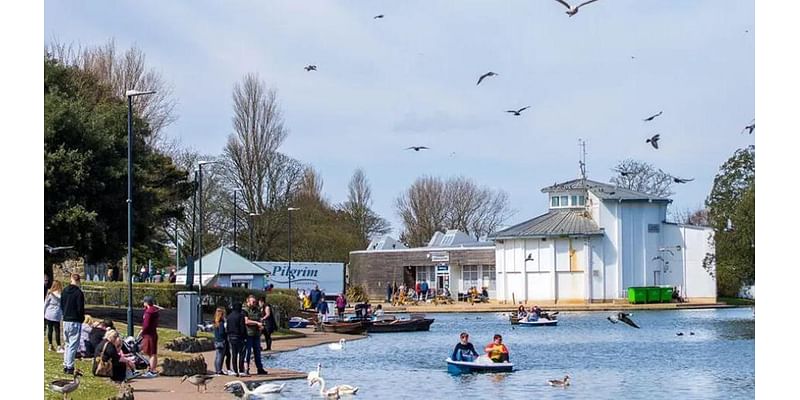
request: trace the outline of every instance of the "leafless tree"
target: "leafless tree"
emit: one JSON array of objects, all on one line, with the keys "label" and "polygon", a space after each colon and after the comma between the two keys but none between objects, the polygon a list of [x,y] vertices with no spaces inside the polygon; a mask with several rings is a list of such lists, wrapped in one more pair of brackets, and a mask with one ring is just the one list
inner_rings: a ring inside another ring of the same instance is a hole
[{"label": "leafless tree", "polygon": [[619,162],[614,169],[618,173],[609,180],[616,185],[623,188],[649,194],[658,197],[669,197],[675,193],[671,190],[672,178],[669,174],[655,168],[652,164],[642,161],[630,159],[626,159]]},{"label": "leafless tree", "polygon": [[145,53],[135,45],[120,54],[113,38],[103,45],[86,47],[64,43],[54,40],[46,46],[46,52],[51,56],[65,65],[75,66],[91,74],[101,82],[109,86],[118,98],[124,99],[126,91],[130,89],[145,90],[156,90],[155,94],[144,96],[138,96],[133,99],[134,108],[139,116],[147,122],[152,133],[145,138],[147,144],[155,148],[160,148],[165,139],[163,133],[164,128],[176,120],[175,107],[177,103],[173,95],[173,88],[158,71],[147,67]]},{"label": "leafless tree", "polygon": [[365,246],[373,235],[384,234],[390,231],[391,227],[388,221],[378,215],[371,209],[372,205],[371,190],[370,186],[363,169],[359,168],[355,170],[348,186],[348,200],[341,204],[339,208],[347,214],[358,228],[360,236]]},{"label": "leafless tree", "polygon": [[424,176],[418,179],[399,197],[395,200],[395,204],[397,212],[403,222],[404,228],[403,237],[411,247],[422,246],[430,239],[434,232],[443,230],[447,213],[447,206],[445,196],[444,184],[440,178]]},{"label": "leafless tree", "polygon": [[306,166],[303,172],[302,178],[298,190],[300,195],[313,200],[321,204],[327,204],[327,202],[324,198],[322,193],[323,183],[323,179],[318,171],[311,166]]},{"label": "leafless tree", "polygon": [[709,226],[708,209],[703,208],[694,210],[688,208],[680,210],[674,212],[670,212],[672,218],[676,223],[692,225],[705,226]]}]

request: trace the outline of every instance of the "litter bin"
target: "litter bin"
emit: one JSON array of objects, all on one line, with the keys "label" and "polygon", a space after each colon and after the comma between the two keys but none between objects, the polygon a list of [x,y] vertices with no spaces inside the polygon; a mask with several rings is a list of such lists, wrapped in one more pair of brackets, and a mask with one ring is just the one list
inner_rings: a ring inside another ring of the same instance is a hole
[{"label": "litter bin", "polygon": [[628,287],[628,293],[629,303],[635,304],[646,303],[647,301],[647,291],[645,287]]},{"label": "litter bin", "polygon": [[661,300],[661,288],[656,286],[652,287],[648,287],[646,288],[647,292],[647,303],[659,303]]},{"label": "litter bin", "polygon": [[660,293],[661,291],[660,301],[663,303],[667,303],[671,302],[673,294],[673,290],[672,286],[660,286]]},{"label": "litter bin", "polygon": [[198,323],[198,304],[199,298],[197,292],[188,291],[177,292],[177,308],[178,328],[179,332],[185,336],[195,337],[196,335]]}]

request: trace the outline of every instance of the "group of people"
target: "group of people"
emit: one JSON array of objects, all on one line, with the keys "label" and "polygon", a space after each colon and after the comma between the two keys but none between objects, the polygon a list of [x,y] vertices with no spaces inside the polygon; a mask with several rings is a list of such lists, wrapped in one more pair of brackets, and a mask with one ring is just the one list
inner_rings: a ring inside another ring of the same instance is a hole
[{"label": "group of people", "polygon": [[[328,304],[325,299],[326,296],[324,291],[320,289],[318,285],[314,285],[316,287],[308,292],[302,289],[298,289],[298,296],[301,301],[301,306],[303,310],[312,310],[317,312],[319,321],[325,321],[329,318],[330,310]],[[339,293],[335,300],[335,306],[337,315],[340,320],[344,318],[344,312],[347,305],[347,300],[343,293]]]},{"label": "group of people", "polygon": [[477,287],[473,286],[468,291],[468,296],[470,303],[479,302],[485,302],[489,300],[489,296],[487,288],[483,287],[479,293]]},{"label": "group of people", "polygon": [[[95,356],[105,362],[111,362],[113,369],[110,378],[116,382],[122,382],[135,375],[135,364],[132,358],[126,356],[122,349],[122,341],[111,320],[106,319],[99,323],[85,314],[85,299],[81,286],[81,275],[71,273],[70,284],[65,287],[57,279],[48,286],[49,280],[45,280],[45,291],[44,308],[45,330],[48,338],[49,350],[64,353],[63,372],[70,375],[74,373],[77,356]],[[145,296],[143,300],[144,312],[140,334],[142,341],[141,350],[149,359],[148,371],[142,377],[157,377],[157,330],[159,315],[159,308],[155,306],[153,297]],[[63,321],[64,347],[61,342]],[[57,347],[53,346],[54,337]]]},{"label": "group of people", "polygon": [[524,305],[520,304],[517,311],[517,316],[520,318],[527,318],[534,321],[538,320],[540,318],[551,319],[555,318],[550,315],[550,314],[543,312],[541,308],[537,305],[532,306],[531,308],[526,310]]},{"label": "group of people", "polygon": [[[451,360],[456,361],[463,361],[472,362],[476,360],[479,356],[472,343],[469,342],[469,334],[463,331],[460,335],[460,341],[456,345],[451,356]],[[485,346],[484,351],[489,359],[496,363],[505,362],[510,362],[509,351],[507,347],[503,344],[501,335],[495,334],[492,342]]]},{"label": "group of people", "polygon": [[[255,295],[249,295],[244,306],[240,303],[234,303],[230,311],[222,307],[218,307],[215,312],[213,328],[216,353],[214,365],[216,374],[242,377],[250,376],[250,361],[252,356],[255,362],[257,375],[267,375],[268,373],[264,368],[261,356],[261,334],[265,337],[266,351],[270,351],[272,344],[272,333],[276,331],[278,327],[274,311],[264,298],[256,299]],[[226,370],[222,369],[224,363]]]}]

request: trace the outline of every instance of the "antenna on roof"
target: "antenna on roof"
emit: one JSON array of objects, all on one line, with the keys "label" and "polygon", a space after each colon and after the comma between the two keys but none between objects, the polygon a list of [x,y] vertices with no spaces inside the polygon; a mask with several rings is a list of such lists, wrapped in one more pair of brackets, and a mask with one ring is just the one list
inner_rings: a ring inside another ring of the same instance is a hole
[{"label": "antenna on roof", "polygon": [[580,138],[578,139],[580,151],[581,149],[579,161],[580,178],[585,188],[586,180],[586,141]]}]

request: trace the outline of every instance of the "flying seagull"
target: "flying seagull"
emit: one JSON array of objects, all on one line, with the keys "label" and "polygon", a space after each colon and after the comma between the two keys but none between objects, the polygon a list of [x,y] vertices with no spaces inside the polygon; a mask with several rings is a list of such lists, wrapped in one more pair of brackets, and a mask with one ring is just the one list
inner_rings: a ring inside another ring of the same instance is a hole
[{"label": "flying seagull", "polygon": [[565,12],[571,17],[578,13],[579,8],[583,6],[594,2],[598,0],[589,0],[582,3],[575,7],[571,6],[566,2],[562,0],[555,0],[562,4],[569,9]]},{"label": "flying seagull", "polygon": [[660,139],[660,134],[655,134],[650,138],[646,140],[646,143],[650,143],[655,149],[658,149],[658,142]]},{"label": "flying seagull", "polygon": [[746,126],[742,131],[742,134],[745,130],[748,131],[748,134],[752,134],[753,133],[755,128],[755,124],[753,120],[751,124]]},{"label": "flying seagull", "polygon": [[308,72],[309,71],[317,71],[317,66],[315,65],[309,65],[303,68]]},{"label": "flying seagull", "polygon": [[529,108],[530,108],[530,106],[526,106],[516,110],[509,110],[505,111],[508,113],[512,113],[514,116],[518,116],[522,115],[520,113],[525,110]]},{"label": "flying seagull", "polygon": [[484,78],[500,75],[494,72],[490,71],[480,76],[476,84],[476,86],[479,85]]},{"label": "flying seagull", "polygon": [[45,250],[49,252],[49,253],[53,253],[64,250],[72,249],[75,246],[61,246],[55,247],[45,244],[44,246]]},{"label": "flying seagull", "polygon": [[695,179],[693,178],[683,178],[673,177],[673,182],[681,184],[693,181]]},{"label": "flying seagull", "polygon": [[374,19],[380,19],[384,18],[384,15],[383,14],[379,14],[379,15],[374,16]]},{"label": "flying seagull", "polygon": [[618,172],[621,176],[626,177],[634,172],[631,171],[629,171],[618,169],[612,169],[613,171]]},{"label": "flying seagull", "polygon": [[528,261],[534,261],[534,259],[532,253],[529,253],[526,259],[525,258],[526,263]]},{"label": "flying seagull", "polygon": [[419,151],[425,149],[429,149],[428,147],[422,146],[412,146],[405,149],[406,150],[410,150]]},{"label": "flying seagull", "polygon": [[659,111],[658,113],[653,115],[649,117],[644,119],[643,121],[651,121],[662,114],[663,112],[664,111]]},{"label": "flying seagull", "polygon": [[615,324],[620,321],[629,325],[635,328],[641,328],[633,322],[630,318],[631,314],[630,313],[618,312],[617,314],[607,317],[607,319],[611,322]]}]

